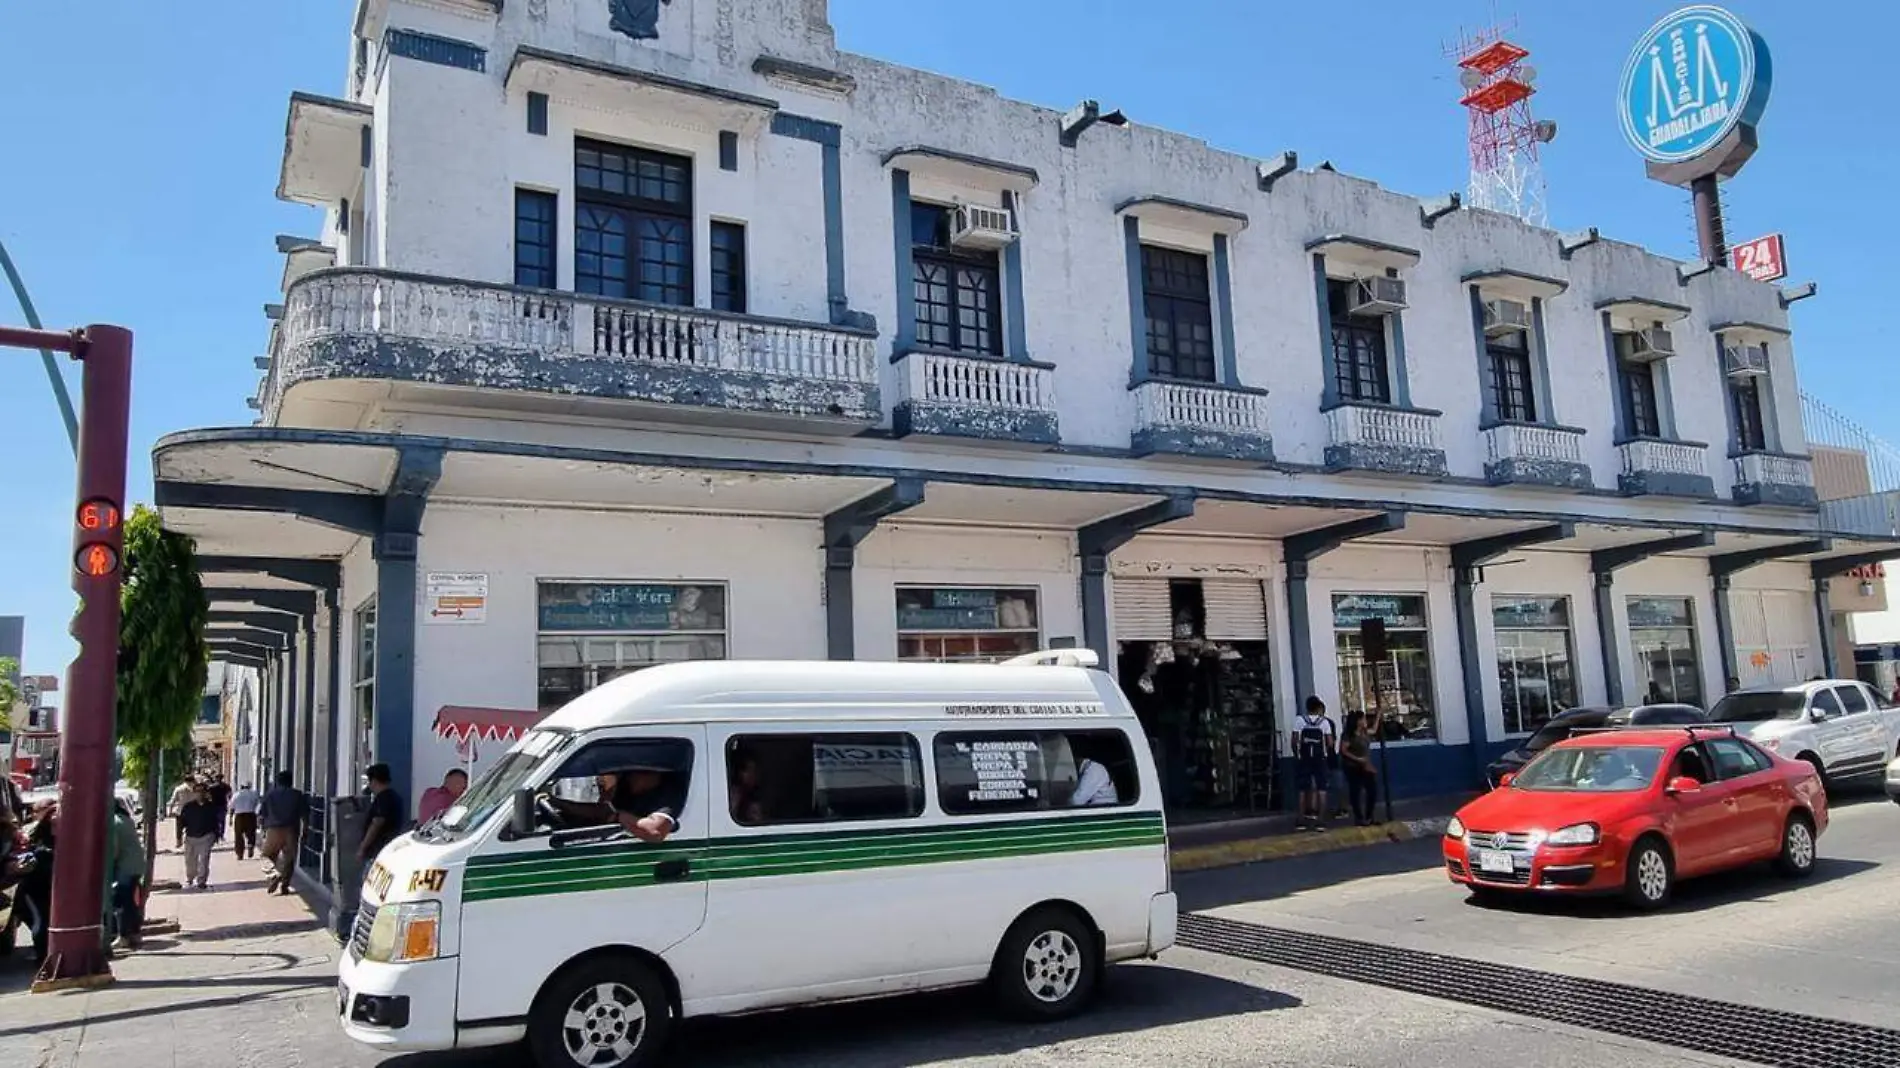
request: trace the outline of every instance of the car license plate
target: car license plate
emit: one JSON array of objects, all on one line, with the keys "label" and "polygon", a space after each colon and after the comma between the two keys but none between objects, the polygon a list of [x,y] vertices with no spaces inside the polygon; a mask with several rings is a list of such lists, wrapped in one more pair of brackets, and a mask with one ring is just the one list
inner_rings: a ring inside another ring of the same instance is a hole
[{"label": "car license plate", "polygon": [[1479,850],[1476,856],[1476,864],[1479,870],[1490,873],[1508,874],[1512,873],[1514,868],[1513,859],[1509,853],[1493,850]]}]

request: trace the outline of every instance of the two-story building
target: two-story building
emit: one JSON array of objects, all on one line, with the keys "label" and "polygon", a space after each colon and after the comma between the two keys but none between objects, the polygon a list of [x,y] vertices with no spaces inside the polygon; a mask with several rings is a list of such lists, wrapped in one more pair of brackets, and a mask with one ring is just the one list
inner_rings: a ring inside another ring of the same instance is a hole
[{"label": "two-story building", "polygon": [[1248,811],[1282,804],[1276,769],[1292,712],[1312,693],[1337,713],[1380,709],[1395,794],[1422,795],[1475,786],[1483,761],[1563,707],[1663,699],[1710,704],[1730,683],[1834,674],[1825,582],[1892,544],[1822,529],[1801,427],[1786,292],[1723,268],[1681,263],[1592,233],[1565,235],[1281,157],[1254,160],[1084,104],[1067,111],[1006,99],[985,87],[836,50],[824,0],[359,0],[337,95],[291,97],[278,195],[322,212],[311,237],[281,237],[282,297],[270,304],[255,426],[171,434],[155,450],[158,501],[169,526],[197,537],[221,654],[264,669],[262,750],[321,790],[348,793],[371,761],[389,762],[410,798],[463,758],[444,735],[501,737],[608,677],[656,663],[705,658],[989,659],[1067,643],[1097,649],[1140,708],[1177,810]]}]

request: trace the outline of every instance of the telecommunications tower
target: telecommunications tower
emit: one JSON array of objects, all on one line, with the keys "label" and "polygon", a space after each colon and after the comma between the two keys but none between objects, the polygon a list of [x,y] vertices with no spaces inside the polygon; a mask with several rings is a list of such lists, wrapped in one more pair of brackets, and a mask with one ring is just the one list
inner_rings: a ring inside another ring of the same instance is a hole
[{"label": "telecommunications tower", "polygon": [[1460,67],[1461,103],[1468,111],[1470,173],[1467,205],[1512,215],[1538,226],[1548,225],[1545,182],[1539,158],[1540,147],[1556,138],[1556,122],[1534,118],[1531,104],[1537,72],[1527,61],[1530,52],[1503,37],[1509,26],[1495,26],[1464,37],[1446,53]]}]

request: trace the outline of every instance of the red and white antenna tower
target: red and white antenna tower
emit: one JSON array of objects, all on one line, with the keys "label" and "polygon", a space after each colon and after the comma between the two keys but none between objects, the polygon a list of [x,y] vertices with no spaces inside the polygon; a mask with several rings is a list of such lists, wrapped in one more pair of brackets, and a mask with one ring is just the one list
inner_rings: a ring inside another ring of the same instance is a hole
[{"label": "red and white antenna tower", "polygon": [[1546,187],[1539,157],[1540,146],[1556,138],[1556,122],[1534,118],[1531,104],[1537,72],[1527,61],[1530,51],[1504,38],[1513,25],[1506,23],[1465,35],[1445,53],[1457,62],[1463,95],[1460,102],[1468,111],[1470,172],[1467,205],[1512,215],[1538,226],[1548,225]]}]

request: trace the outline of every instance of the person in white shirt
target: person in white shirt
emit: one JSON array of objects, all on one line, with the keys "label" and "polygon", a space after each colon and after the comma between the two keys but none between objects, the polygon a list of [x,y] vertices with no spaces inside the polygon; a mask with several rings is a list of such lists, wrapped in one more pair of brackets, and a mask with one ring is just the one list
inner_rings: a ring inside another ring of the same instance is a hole
[{"label": "person in white shirt", "polygon": [[234,849],[237,859],[244,860],[255,854],[257,847],[258,814],[262,804],[261,795],[248,783],[243,783],[233,796],[230,803],[232,818]]},{"label": "person in white shirt", "polygon": [[1069,802],[1070,807],[1081,807],[1115,805],[1119,803],[1118,793],[1107,767],[1094,760],[1082,757],[1077,766],[1077,782]]}]

